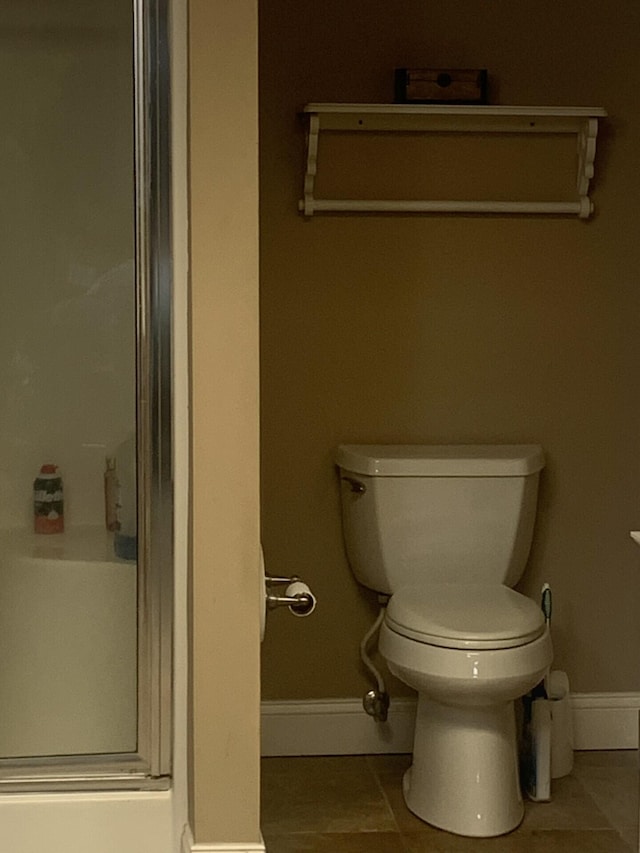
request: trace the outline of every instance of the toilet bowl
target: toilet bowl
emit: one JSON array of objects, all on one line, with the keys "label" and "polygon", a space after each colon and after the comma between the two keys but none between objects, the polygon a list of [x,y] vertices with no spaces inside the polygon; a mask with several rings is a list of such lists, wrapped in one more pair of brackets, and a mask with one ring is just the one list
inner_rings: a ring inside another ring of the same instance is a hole
[{"label": "toilet bowl", "polygon": [[419,817],[437,827],[466,836],[492,836],[507,833],[519,824],[524,813],[520,790],[514,700],[528,692],[542,680],[552,661],[551,638],[540,609],[529,599],[501,585],[436,584],[425,588],[405,587],[393,595],[380,636],[380,650],[393,674],[419,693],[412,766],[404,779],[404,794],[408,807]]},{"label": "toilet bowl", "polygon": [[344,537],[351,569],[362,584],[390,597],[378,644],[391,672],[419,693],[412,763],[403,780],[403,790],[408,809],[430,824],[460,835],[482,837],[507,834],[523,819],[514,702],[542,681],[552,662],[552,645],[541,607],[512,589],[524,572],[533,533],[539,474],[545,460],[538,445],[458,446],[419,446],[349,445],[340,447],[336,458],[340,469]]},{"label": "toilet bowl", "polygon": [[464,836],[487,837],[508,833],[520,824],[524,812],[520,784],[514,699],[532,689],[546,673],[552,657],[550,636],[546,627],[542,636],[527,645],[503,650],[462,651],[430,646],[402,637],[383,625],[381,637],[381,650],[393,674],[419,692],[412,763],[404,778],[403,787],[406,804],[414,814],[436,827]]}]

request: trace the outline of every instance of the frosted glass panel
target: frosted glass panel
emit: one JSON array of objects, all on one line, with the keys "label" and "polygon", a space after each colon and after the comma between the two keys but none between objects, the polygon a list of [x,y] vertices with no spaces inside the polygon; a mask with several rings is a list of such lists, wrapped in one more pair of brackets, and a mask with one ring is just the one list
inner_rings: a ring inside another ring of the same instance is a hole
[{"label": "frosted glass panel", "polygon": [[[135,455],[136,410],[132,33],[132,6],[123,0],[0,0],[0,89],[4,112],[0,144],[0,192],[5,206],[0,241],[3,310],[0,314],[0,641],[0,758],[136,751],[136,666]],[[108,500],[104,497],[107,460],[116,460]]]}]

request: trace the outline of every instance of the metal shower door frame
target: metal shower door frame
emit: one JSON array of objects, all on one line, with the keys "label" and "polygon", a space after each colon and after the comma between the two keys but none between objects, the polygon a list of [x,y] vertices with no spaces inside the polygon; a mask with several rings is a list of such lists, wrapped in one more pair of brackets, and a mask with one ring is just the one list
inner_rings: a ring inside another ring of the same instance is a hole
[{"label": "metal shower door frame", "polygon": [[170,110],[169,61],[169,13],[167,0],[133,0],[135,228],[137,375],[136,429],[137,435],[138,549],[137,752],[127,753],[91,754],[0,759],[0,792],[167,789],[170,785],[172,741],[173,509],[171,346],[172,314]]}]

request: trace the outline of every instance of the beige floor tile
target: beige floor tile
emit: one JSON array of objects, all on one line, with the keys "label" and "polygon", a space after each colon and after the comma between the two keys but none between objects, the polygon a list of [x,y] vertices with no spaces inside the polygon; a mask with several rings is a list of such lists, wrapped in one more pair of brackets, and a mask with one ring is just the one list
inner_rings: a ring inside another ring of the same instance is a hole
[{"label": "beige floor tile", "polygon": [[582,784],[575,776],[571,775],[552,781],[552,801],[544,803],[533,802],[525,799],[525,814],[520,831],[545,830],[583,830],[610,829],[611,825]]},{"label": "beige floor tile", "polygon": [[370,832],[366,833],[308,833],[284,835],[265,838],[267,853],[405,853],[404,843],[399,834],[383,832]]},{"label": "beige floor tile", "polygon": [[262,759],[262,828],[265,835],[282,835],[292,832],[320,833],[379,832],[397,831],[397,827],[388,804],[364,756],[351,757],[275,758]]},{"label": "beige floor tile", "polygon": [[398,827],[403,832],[437,832],[439,831],[417,817],[407,808],[402,791],[401,781],[393,780],[382,778],[380,781],[384,792]]},{"label": "beige floor tile", "polygon": [[628,847],[632,852],[637,853],[639,847],[639,841],[638,824],[630,826],[616,826],[614,827]]},{"label": "beige floor tile", "polygon": [[531,833],[531,848],[526,848],[528,853],[569,853],[629,853],[627,846],[617,833],[613,830],[601,830],[567,831],[552,830],[550,831],[539,831]]},{"label": "beige floor tile", "polygon": [[602,812],[616,829],[635,827],[637,831],[640,787],[638,770],[635,753],[626,753],[617,754],[606,753],[612,757],[608,760],[577,760],[574,773]]},{"label": "beige floor tile", "polygon": [[404,772],[411,764],[412,755],[408,754],[381,754],[367,756],[367,760],[374,773],[379,776],[388,774],[397,776],[401,779]]},{"label": "beige floor tile", "polygon": [[426,837],[421,833],[407,833],[403,837],[408,853],[629,853],[628,849],[614,830],[555,831],[536,831],[525,833],[516,832],[508,835],[489,839],[474,839],[444,834],[439,838]]},{"label": "beige floor tile", "polygon": [[524,836],[509,835],[492,838],[471,838],[458,836],[443,832],[435,834],[427,834],[420,832],[408,832],[402,834],[408,853],[531,853],[531,833]]},{"label": "beige floor tile", "polygon": [[376,776],[388,802],[398,827],[403,832],[415,832],[438,833],[439,831],[415,816],[407,807],[405,803],[402,788],[402,781],[404,773],[411,763],[411,755],[387,755],[385,756],[369,756],[368,759],[373,771]]},{"label": "beige floor tile", "polygon": [[635,753],[612,753],[577,753],[574,773],[563,779],[553,781],[553,800],[549,803],[525,802],[525,818],[521,826],[511,834],[493,839],[468,839],[437,830],[415,817],[406,807],[402,794],[402,777],[411,760],[407,755],[263,759],[263,829],[269,853],[400,853],[584,853],[637,853],[638,776]]}]

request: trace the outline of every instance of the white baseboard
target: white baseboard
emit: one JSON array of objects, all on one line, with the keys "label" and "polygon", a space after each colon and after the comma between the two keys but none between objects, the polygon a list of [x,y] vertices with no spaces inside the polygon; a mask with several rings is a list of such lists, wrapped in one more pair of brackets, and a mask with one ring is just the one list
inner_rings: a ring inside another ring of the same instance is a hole
[{"label": "white baseboard", "polygon": [[640,693],[618,693],[571,694],[573,714],[574,744],[575,750],[637,749],[639,745],[639,727]]},{"label": "white baseboard", "polygon": [[252,843],[198,843],[194,842],[192,831],[189,826],[185,826],[182,837],[181,849],[181,853],[265,853],[266,850],[264,842]]},{"label": "white baseboard", "polygon": [[361,701],[356,699],[318,700],[262,703],[262,756],[293,755],[338,755],[410,752],[412,749],[416,702],[412,699],[399,699],[392,702],[387,723],[378,723],[364,712]]},{"label": "white baseboard", "polygon": [[387,722],[378,723],[364,712],[361,701],[356,699],[262,702],[262,756],[293,755],[337,755],[412,752],[416,700],[404,698],[392,701]]},{"label": "white baseboard", "polygon": [[[392,700],[387,723],[377,723],[363,711],[361,701],[357,699],[274,702],[262,702],[262,756],[354,755],[359,754],[404,753],[412,751],[416,704],[414,699],[402,698]],[[595,693],[591,694],[573,694],[571,698],[575,748],[581,750],[638,749],[640,693]]]}]

